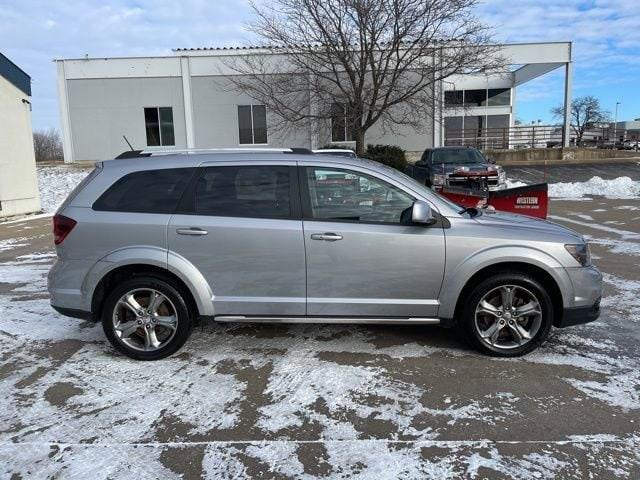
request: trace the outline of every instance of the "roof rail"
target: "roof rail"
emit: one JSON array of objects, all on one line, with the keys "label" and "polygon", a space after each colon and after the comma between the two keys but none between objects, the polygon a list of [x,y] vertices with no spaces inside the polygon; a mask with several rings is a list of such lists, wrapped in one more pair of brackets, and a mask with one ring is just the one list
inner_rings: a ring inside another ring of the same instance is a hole
[{"label": "roof rail", "polygon": [[311,154],[315,153],[311,150],[307,148],[299,147],[293,147],[289,149],[292,152],[290,153],[299,154]]},{"label": "roof rail", "polygon": [[117,159],[125,159],[129,158],[146,157],[150,156],[150,154],[146,153],[145,152],[144,154],[142,150],[126,150],[114,158]]},{"label": "roof rail", "polygon": [[270,148],[248,147],[238,147],[236,148],[221,148],[199,149],[190,148],[186,149],[147,149],[140,151],[136,151],[137,156],[153,156],[179,154],[195,154],[218,153],[239,153],[252,152],[256,153],[265,152],[269,152],[305,154],[312,154],[311,149],[295,147],[289,148]]}]

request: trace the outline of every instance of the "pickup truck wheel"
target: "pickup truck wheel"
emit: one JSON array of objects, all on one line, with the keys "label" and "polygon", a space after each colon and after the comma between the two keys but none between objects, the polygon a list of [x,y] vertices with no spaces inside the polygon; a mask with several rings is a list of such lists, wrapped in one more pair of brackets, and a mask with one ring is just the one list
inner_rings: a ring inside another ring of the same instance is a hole
[{"label": "pickup truck wheel", "polygon": [[484,353],[496,356],[511,357],[523,355],[537,348],[548,337],[553,321],[552,301],[543,286],[536,280],[528,275],[517,273],[500,273],[487,278],[472,289],[469,299],[465,301],[459,321],[464,335],[475,348]]},{"label": "pickup truck wheel", "polygon": [[119,351],[132,358],[139,360],[158,360],[169,356],[179,350],[189,337],[192,329],[192,317],[181,293],[170,281],[154,277],[136,277],[120,284],[110,292],[104,304],[102,314],[102,323],[105,334],[113,346]]}]

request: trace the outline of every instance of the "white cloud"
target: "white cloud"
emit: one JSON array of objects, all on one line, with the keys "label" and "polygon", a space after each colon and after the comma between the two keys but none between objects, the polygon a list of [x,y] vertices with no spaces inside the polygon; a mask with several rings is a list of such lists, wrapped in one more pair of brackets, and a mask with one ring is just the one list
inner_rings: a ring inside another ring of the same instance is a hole
[{"label": "white cloud", "polygon": [[51,62],[55,58],[69,58],[85,56],[125,56],[170,54],[172,48],[198,46],[227,46],[247,43],[249,38],[243,27],[251,12],[248,3],[232,1],[187,0],[178,2],[146,0],[133,2],[125,0],[84,1],[3,0],[0,10],[0,50],[33,77],[33,122],[36,129],[58,125],[55,65]]},{"label": "white cloud", "polygon": [[[125,56],[169,54],[172,47],[225,46],[250,43],[251,37],[244,29],[244,23],[251,18],[249,3],[230,0],[188,0],[179,2],[163,0],[50,1],[42,0],[4,0],[0,12],[0,43],[2,51],[33,77],[33,104],[34,128],[43,128],[58,125],[54,58],[90,56]],[[640,76],[640,18],[636,0],[551,0],[544,2],[537,0],[488,0],[477,9],[481,19],[494,26],[497,40],[515,42],[572,40],[575,66],[575,95],[587,94],[590,86],[623,83]],[[559,90],[561,85],[557,80],[533,85],[518,96],[521,101],[549,99],[543,92],[549,86]]]},{"label": "white cloud", "polygon": [[[515,2],[511,0],[494,0],[481,5],[478,10],[481,17],[494,26],[496,35],[499,39],[507,41],[561,41],[570,40],[574,42],[574,59],[578,61],[589,61],[608,62],[607,55],[615,53],[624,56],[623,60],[630,63],[636,63],[640,57],[640,16],[637,11],[637,1],[627,1],[623,0],[590,2],[571,0],[557,0],[545,2],[534,0],[522,0]],[[617,57],[616,62],[622,60]]]},{"label": "white cloud", "polygon": [[[604,104],[623,98],[626,91],[631,91],[640,76],[640,18],[637,0],[551,0],[543,2],[536,0],[488,0],[477,9],[480,17],[486,22],[494,26],[494,32],[497,40],[509,42],[573,41],[572,54],[574,62],[574,77],[573,96],[592,94],[600,97]],[[561,101],[563,76],[555,72],[527,84],[518,89],[518,101],[530,115],[549,119],[549,109]],[[634,108],[640,109],[640,103],[634,98],[626,98],[626,107],[633,117]]]}]

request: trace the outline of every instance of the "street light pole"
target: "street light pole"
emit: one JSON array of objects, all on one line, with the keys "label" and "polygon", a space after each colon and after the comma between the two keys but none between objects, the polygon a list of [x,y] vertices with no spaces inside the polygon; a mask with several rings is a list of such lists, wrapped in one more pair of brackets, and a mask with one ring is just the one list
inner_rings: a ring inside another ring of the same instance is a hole
[{"label": "street light pole", "polygon": [[618,108],[621,103],[620,102],[616,102],[615,107],[614,126],[613,145],[613,149],[615,150],[616,149],[617,137],[617,122]]}]

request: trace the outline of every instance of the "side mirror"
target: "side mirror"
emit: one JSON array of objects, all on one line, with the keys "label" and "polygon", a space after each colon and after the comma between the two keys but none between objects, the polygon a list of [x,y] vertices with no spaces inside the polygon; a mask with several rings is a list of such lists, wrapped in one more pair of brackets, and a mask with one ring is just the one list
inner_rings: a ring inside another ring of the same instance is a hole
[{"label": "side mirror", "polygon": [[412,223],[427,225],[431,225],[437,222],[430,205],[426,202],[418,200],[413,203],[411,214],[411,219]]},{"label": "side mirror", "polygon": [[495,160],[491,158],[487,158],[487,161],[491,164],[496,164],[496,161]]}]

